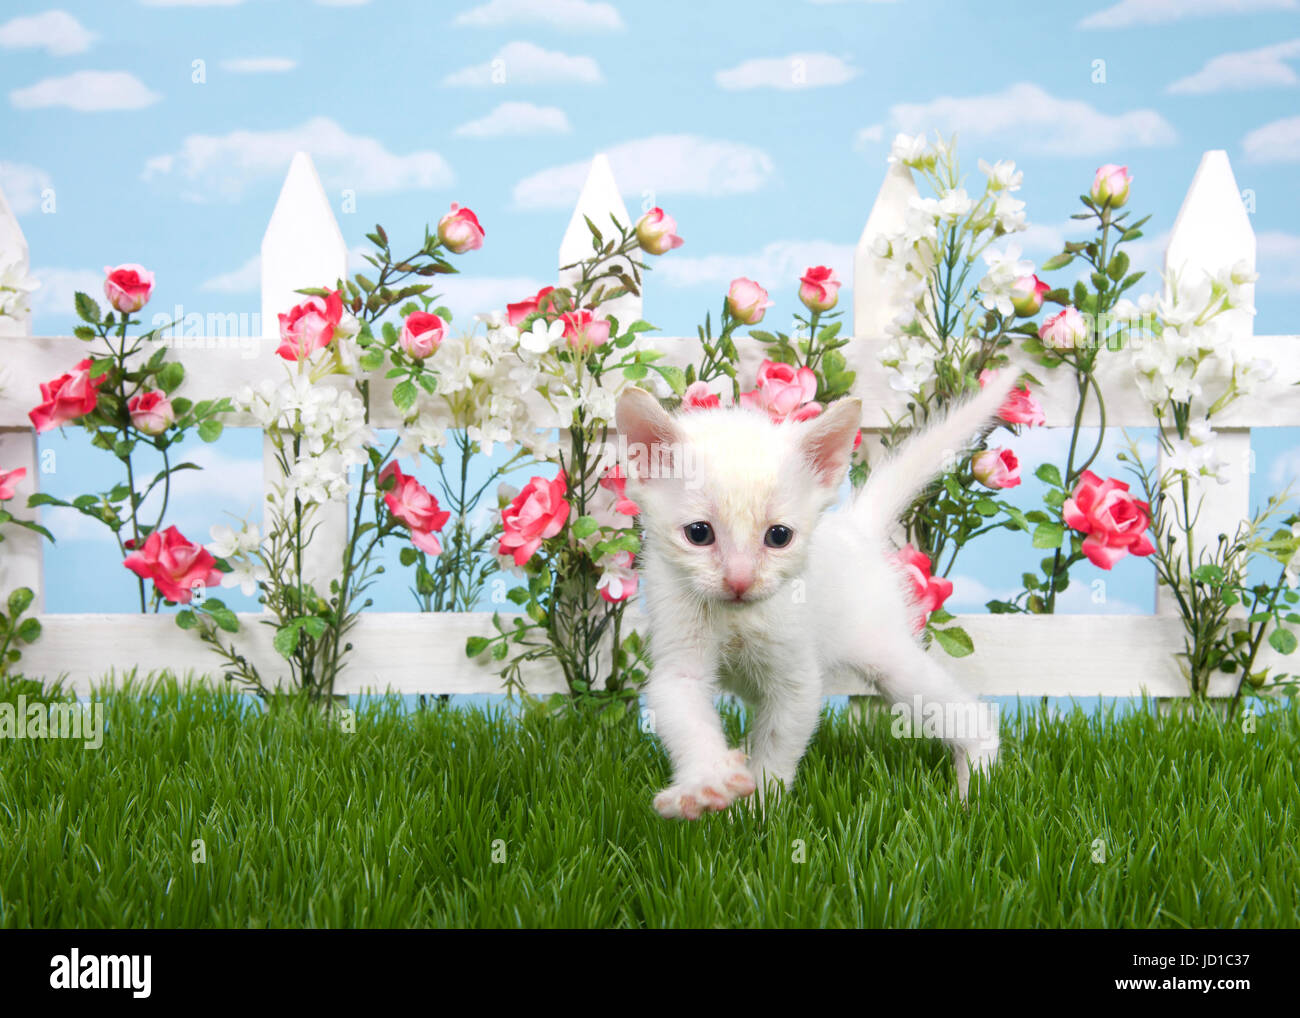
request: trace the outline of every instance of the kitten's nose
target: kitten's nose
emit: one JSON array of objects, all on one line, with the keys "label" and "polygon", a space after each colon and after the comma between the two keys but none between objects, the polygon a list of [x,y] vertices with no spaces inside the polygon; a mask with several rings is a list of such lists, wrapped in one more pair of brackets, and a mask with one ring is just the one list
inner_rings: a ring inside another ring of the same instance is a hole
[{"label": "kitten's nose", "polygon": [[740,599],[753,584],[753,577],[750,575],[745,575],[733,576],[729,575],[724,578],[724,584],[736,599]]}]

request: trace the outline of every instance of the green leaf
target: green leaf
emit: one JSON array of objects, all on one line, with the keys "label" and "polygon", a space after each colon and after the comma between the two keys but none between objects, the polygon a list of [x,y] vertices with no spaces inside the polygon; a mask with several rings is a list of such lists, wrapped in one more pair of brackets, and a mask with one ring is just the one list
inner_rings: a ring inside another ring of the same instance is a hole
[{"label": "green leaf", "polygon": [[472,658],[477,656],[485,650],[491,641],[488,638],[480,636],[467,637],[465,652],[467,657]]},{"label": "green leaf", "polygon": [[418,553],[416,549],[412,547],[403,547],[399,553],[399,559],[402,565],[408,567],[414,564],[418,557]]},{"label": "green leaf", "polygon": [[197,617],[194,611],[190,609],[185,609],[178,612],[176,616],[176,622],[179,628],[186,630],[191,630],[197,627],[198,623]]},{"label": "green leaf", "polygon": [[221,436],[224,427],[221,421],[211,418],[203,420],[199,425],[198,430],[199,437],[206,442],[214,442]]},{"label": "green leaf", "polygon": [[583,539],[597,532],[601,528],[599,523],[593,516],[581,516],[575,522],[572,527],[572,531],[575,537],[579,539]]},{"label": "green leaf", "polygon": [[951,656],[957,658],[967,656],[974,651],[973,641],[963,628],[956,626],[931,630],[942,648]]},{"label": "green leaf", "polygon": [[405,411],[415,404],[418,393],[415,384],[408,379],[398,384],[393,391],[393,399],[395,406],[400,410]]},{"label": "green leaf", "polygon": [[76,291],[74,298],[76,312],[82,320],[97,325],[101,320],[101,311],[96,301],[81,291]]},{"label": "green leaf", "polygon": [[277,629],[273,642],[275,650],[287,659],[291,657],[297,648],[301,632],[300,626],[291,623]]},{"label": "green leaf", "polygon": [[990,499],[984,498],[975,502],[974,508],[977,513],[984,517],[991,517],[997,514],[998,510],[997,504]]},{"label": "green leaf", "polygon": [[14,590],[8,598],[9,613],[15,618],[25,612],[35,598],[32,589],[21,587]]},{"label": "green leaf", "polygon": [[676,395],[680,396],[685,392],[686,386],[685,373],[679,368],[668,365],[654,365],[654,370],[658,371]]},{"label": "green leaf", "polygon": [[1057,523],[1044,523],[1037,526],[1033,534],[1032,541],[1033,547],[1043,549],[1060,548],[1064,535],[1064,529],[1062,525]]},{"label": "green leaf", "polygon": [[181,385],[184,379],[185,372],[182,364],[178,362],[170,362],[162,367],[157,377],[157,383],[164,392],[169,394]]},{"label": "green leaf", "polygon": [[1224,577],[1223,571],[1219,566],[1211,564],[1205,564],[1198,567],[1192,571],[1191,575],[1193,579],[1199,582],[1209,584],[1216,584],[1221,582]]},{"label": "green leaf", "polygon": [[1058,488],[1062,486],[1062,481],[1060,473],[1058,469],[1054,464],[1048,463],[1043,463],[1035,470],[1035,476],[1044,482]]},{"label": "green leaf", "polygon": [[25,619],[18,627],[16,634],[19,640],[28,644],[35,642],[41,635],[42,629],[40,621],[33,617]]},{"label": "green leaf", "polygon": [[1069,265],[1075,257],[1069,253],[1062,252],[1047,260],[1041,267],[1040,271],[1053,271]]},{"label": "green leaf", "polygon": [[1283,628],[1273,629],[1269,636],[1269,643],[1279,654],[1288,655],[1295,651],[1297,644],[1297,638],[1290,630]]},{"label": "green leaf", "polygon": [[1122,279],[1127,272],[1130,264],[1130,259],[1127,253],[1123,251],[1117,251],[1107,267],[1106,273],[1112,281],[1118,281]]}]

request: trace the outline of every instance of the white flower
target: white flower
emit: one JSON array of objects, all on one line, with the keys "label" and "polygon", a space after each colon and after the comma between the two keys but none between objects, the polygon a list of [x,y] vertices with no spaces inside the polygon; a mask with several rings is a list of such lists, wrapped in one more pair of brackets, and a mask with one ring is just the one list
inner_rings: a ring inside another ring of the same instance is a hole
[{"label": "white flower", "polygon": [[231,571],[222,574],[221,584],[224,589],[239,586],[244,596],[252,596],[258,588],[259,584],[267,582],[270,576],[269,569],[263,561],[256,559],[241,559],[230,561]]},{"label": "white flower", "polygon": [[979,284],[982,305],[989,310],[997,309],[1002,316],[1009,317],[1014,314],[1014,306],[1011,299],[1011,288],[1017,279],[1033,274],[1034,262],[1020,258],[1021,248],[1017,245],[1011,244],[1003,251],[986,250],[983,255],[989,270]]},{"label": "white flower", "polygon": [[0,262],[0,315],[16,318],[30,313],[29,294],[40,286],[39,281],[28,275],[22,262],[15,256],[9,261]]},{"label": "white flower", "polygon": [[1023,172],[1017,170],[1013,161],[999,160],[991,166],[981,158],[978,163],[979,169],[989,177],[988,188],[993,191],[1015,191],[1020,188],[1023,178]]},{"label": "white flower", "polygon": [[530,353],[541,355],[553,350],[564,335],[564,323],[558,320],[548,324],[544,318],[538,317],[533,323],[531,330],[519,335],[519,346]]},{"label": "white flower", "polygon": [[1025,203],[1006,194],[1000,194],[997,199],[994,206],[994,215],[998,228],[1004,233],[1012,233],[1021,231],[1027,228],[1027,218],[1024,211]]},{"label": "white flower", "polygon": [[254,524],[242,522],[239,530],[220,524],[212,526],[210,530],[212,542],[207,545],[207,550],[216,557],[228,559],[238,556],[248,555],[258,551],[260,547],[259,528]]},{"label": "white flower", "polygon": [[933,161],[933,154],[928,152],[925,135],[909,136],[899,132],[893,141],[888,161],[891,165],[900,162],[912,168],[918,168],[924,165],[928,159]]},{"label": "white flower", "polygon": [[937,205],[937,213],[939,217],[954,222],[971,211],[975,203],[963,188],[956,188],[943,194]]}]

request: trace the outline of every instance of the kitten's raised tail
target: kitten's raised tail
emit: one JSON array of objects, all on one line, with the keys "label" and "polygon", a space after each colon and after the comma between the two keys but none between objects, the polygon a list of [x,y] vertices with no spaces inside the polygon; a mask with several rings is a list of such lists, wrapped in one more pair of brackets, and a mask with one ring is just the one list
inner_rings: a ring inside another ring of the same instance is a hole
[{"label": "kitten's raised tail", "polygon": [[952,460],[968,447],[975,435],[993,421],[994,416],[1017,384],[1018,372],[1014,369],[1005,369],[988,378],[981,392],[949,410],[943,418],[930,423],[910,436],[887,458],[874,467],[853,504],[852,512],[859,526],[878,534],[887,534],[912,502],[932,481],[952,465]]}]

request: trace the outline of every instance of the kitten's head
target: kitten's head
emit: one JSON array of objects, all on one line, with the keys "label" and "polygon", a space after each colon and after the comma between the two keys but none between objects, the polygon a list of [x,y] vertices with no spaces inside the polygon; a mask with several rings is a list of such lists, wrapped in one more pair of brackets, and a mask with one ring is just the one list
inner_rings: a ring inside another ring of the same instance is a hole
[{"label": "kitten's head", "polygon": [[617,428],[627,444],[629,492],[641,508],[641,520],[647,536],[646,553],[670,568],[682,587],[704,600],[734,605],[757,602],[769,597],[804,570],[811,536],[820,514],[833,503],[846,473],[861,418],[861,403],[856,399],[838,400],[810,421],[775,423],[764,412],[743,408],[703,409],[670,416],[650,393],[634,388],[622,395],[617,408]]}]

